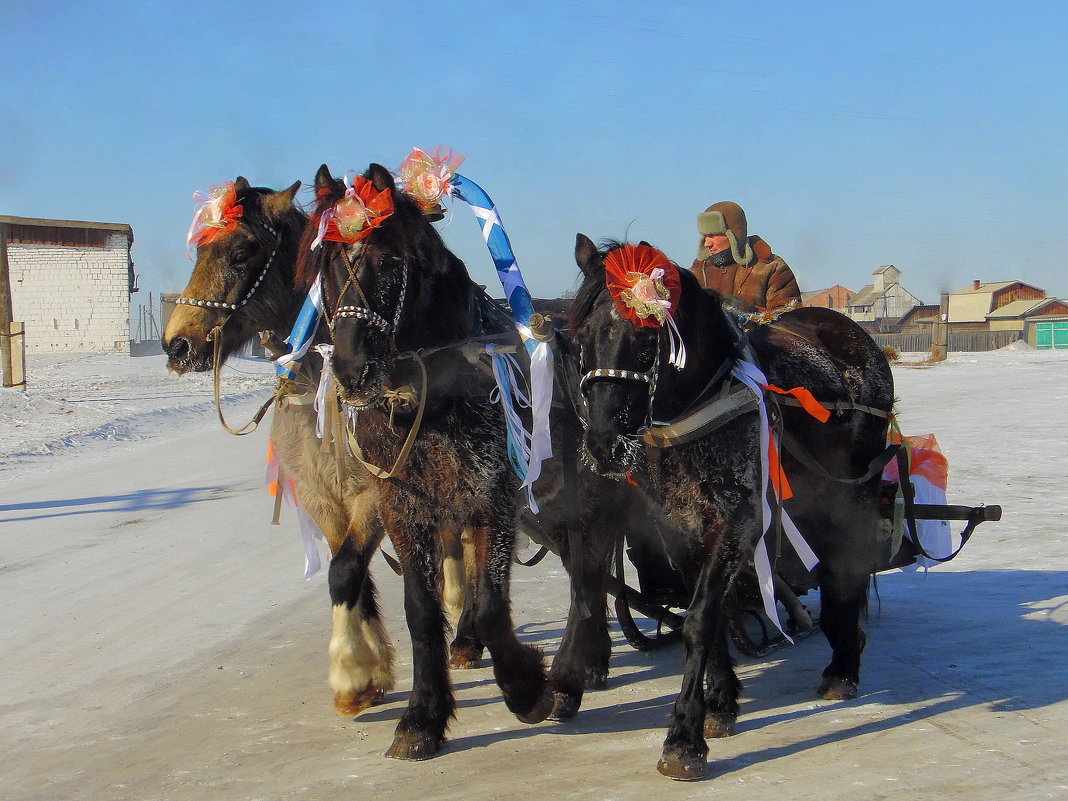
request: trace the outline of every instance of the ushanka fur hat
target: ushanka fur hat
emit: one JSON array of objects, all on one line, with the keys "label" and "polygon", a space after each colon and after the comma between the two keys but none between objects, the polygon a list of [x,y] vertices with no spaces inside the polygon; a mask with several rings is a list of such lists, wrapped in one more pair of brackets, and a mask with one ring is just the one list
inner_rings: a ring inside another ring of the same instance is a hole
[{"label": "ushanka fur hat", "polygon": [[723,201],[714,204],[697,216],[697,229],[701,236],[697,258],[701,260],[708,258],[710,254],[704,243],[705,236],[724,235],[729,239],[733,258],[737,264],[746,265],[753,261],[754,255],[747,238],[747,220],[743,209],[736,203],[729,201]]}]

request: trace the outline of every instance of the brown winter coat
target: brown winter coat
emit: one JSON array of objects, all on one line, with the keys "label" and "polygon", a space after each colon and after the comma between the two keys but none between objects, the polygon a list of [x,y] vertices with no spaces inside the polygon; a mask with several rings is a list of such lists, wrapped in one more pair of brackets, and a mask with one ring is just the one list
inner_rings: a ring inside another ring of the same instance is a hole
[{"label": "brown winter coat", "polygon": [[764,242],[756,237],[751,237],[750,241],[756,240],[753,259],[747,267],[734,263],[722,268],[714,265],[710,259],[695,260],[691,269],[704,287],[717,290],[733,305],[743,311],[772,310],[784,307],[793,302],[800,302],[800,291],[792,271],[782,258],[773,254]]}]

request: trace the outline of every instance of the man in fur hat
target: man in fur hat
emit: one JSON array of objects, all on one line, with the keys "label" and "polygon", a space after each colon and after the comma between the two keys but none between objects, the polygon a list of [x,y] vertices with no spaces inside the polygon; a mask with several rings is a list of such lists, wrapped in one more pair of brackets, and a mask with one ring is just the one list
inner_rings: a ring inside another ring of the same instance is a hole
[{"label": "man in fur hat", "polygon": [[725,201],[714,204],[697,216],[697,227],[701,237],[697,258],[691,268],[703,286],[717,290],[731,306],[743,312],[749,312],[781,309],[800,302],[800,291],[793,273],[782,258],[773,254],[769,245],[758,236],[748,236],[744,210],[735,202]]}]

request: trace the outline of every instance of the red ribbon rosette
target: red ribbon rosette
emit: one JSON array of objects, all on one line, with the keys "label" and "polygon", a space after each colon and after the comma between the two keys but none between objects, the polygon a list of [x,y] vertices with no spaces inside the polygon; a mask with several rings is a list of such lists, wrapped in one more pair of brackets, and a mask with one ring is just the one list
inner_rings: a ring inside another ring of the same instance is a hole
[{"label": "red ribbon rosette", "polygon": [[609,253],[604,260],[606,283],[620,315],[640,327],[649,326],[662,327],[676,311],[681,293],[681,282],[677,267],[659,250],[647,244],[627,244]]},{"label": "red ribbon rosette", "polygon": [[207,193],[200,190],[194,193],[193,198],[197,205],[187,238],[188,248],[193,249],[208,244],[236,229],[243,212],[243,206],[237,203],[237,191],[234,181],[228,181],[221,184],[213,185]]},{"label": "red ribbon rosette", "polygon": [[[377,190],[370,179],[357,175],[347,189],[344,196],[332,207],[321,212],[318,235],[312,246],[316,248],[323,240],[350,243],[359,242],[368,237],[374,229],[381,226],[395,211],[392,193],[389,189]],[[320,195],[329,194],[329,189],[324,188],[319,190]]]}]

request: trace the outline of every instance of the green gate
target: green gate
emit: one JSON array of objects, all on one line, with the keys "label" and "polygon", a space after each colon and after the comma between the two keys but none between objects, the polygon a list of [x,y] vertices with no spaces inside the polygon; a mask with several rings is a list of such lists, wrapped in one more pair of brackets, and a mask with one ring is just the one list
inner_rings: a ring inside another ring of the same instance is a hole
[{"label": "green gate", "polygon": [[1036,345],[1037,349],[1068,349],[1068,321],[1052,321],[1035,323]]}]

